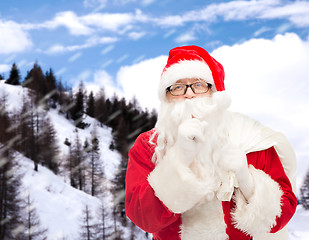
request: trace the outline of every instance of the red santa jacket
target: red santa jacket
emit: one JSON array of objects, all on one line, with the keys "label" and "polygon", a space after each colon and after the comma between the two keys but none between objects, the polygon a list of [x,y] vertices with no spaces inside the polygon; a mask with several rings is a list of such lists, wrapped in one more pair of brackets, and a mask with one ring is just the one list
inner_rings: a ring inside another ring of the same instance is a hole
[{"label": "red santa jacket", "polygon": [[[175,207],[163,200],[161,189],[167,188],[167,195],[179,196],[179,203],[183,198],[187,205],[200,194],[196,192],[186,193],[187,189],[193,188],[199,184],[192,181],[193,186],[187,185],[181,176],[177,179],[179,174],[173,169],[167,171],[162,170],[172,166],[155,166],[152,159],[154,153],[155,145],[150,143],[149,139],[153,133],[153,130],[140,135],[129,152],[129,159],[126,178],[126,193],[125,206],[127,216],[138,226],[145,231],[153,234],[154,239],[159,240],[202,239],[228,239],[233,240],[252,239],[267,239],[267,234],[273,234],[283,229],[296,211],[297,200],[293,192],[292,187],[274,147],[259,151],[247,153],[247,159],[255,185],[254,194],[248,201],[244,199],[241,193],[236,191],[231,201],[199,206],[191,214],[181,210],[176,213],[171,211]],[[179,183],[178,187],[169,186],[169,182],[173,182],[172,178]],[[286,239],[286,234],[279,234],[276,239]],[[150,184],[149,175],[154,175],[152,182]],[[179,167],[175,165],[176,171]],[[188,196],[188,200],[184,199]]]}]

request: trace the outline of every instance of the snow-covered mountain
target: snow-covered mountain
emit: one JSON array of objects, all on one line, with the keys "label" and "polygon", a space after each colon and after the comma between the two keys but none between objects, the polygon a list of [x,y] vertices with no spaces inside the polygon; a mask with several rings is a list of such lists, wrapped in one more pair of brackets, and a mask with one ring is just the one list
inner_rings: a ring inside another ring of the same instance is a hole
[{"label": "snow-covered mountain", "polygon": [[[14,154],[20,164],[20,172],[24,174],[22,180],[23,193],[28,194],[29,192],[43,228],[48,229],[47,235],[50,240],[66,239],[69,240],[79,240],[80,236],[81,224],[83,216],[83,211],[87,205],[94,218],[100,219],[99,213],[102,202],[104,200],[104,205],[112,208],[112,202],[109,196],[104,199],[100,199],[89,195],[70,186],[69,179],[64,176],[58,176],[48,169],[39,165],[39,171],[34,171],[33,162],[19,153]],[[116,169],[120,161],[120,155],[115,151],[109,149],[112,138],[111,129],[105,126],[101,127],[94,119],[87,117],[84,121],[90,124],[89,128],[77,130],[81,142],[90,137],[90,133],[93,125],[98,125],[97,132],[99,138],[101,159],[107,179],[111,180],[115,174]],[[76,135],[75,126],[55,109],[53,109],[47,112],[56,131],[59,146],[64,158],[68,151],[68,146],[64,144],[66,138],[72,142]],[[290,240],[309,240],[309,211],[306,211],[299,205],[296,213],[289,225],[290,235]],[[0,98],[3,94],[7,94],[7,110],[11,112],[16,110],[20,110],[25,89],[20,86],[12,86],[0,81]],[[138,234],[135,239],[146,239],[145,234]]]},{"label": "snow-covered mountain", "polygon": [[[36,210],[42,229],[48,229],[47,234],[48,240],[56,240],[60,239],[73,240],[80,240],[80,235],[82,222],[85,214],[84,211],[86,204],[92,216],[94,222],[101,222],[101,214],[102,203],[106,209],[113,209],[113,204],[111,194],[107,193],[104,199],[97,198],[75,188],[71,187],[69,177],[64,174],[55,175],[52,171],[43,166],[39,165],[38,171],[34,171],[34,166],[33,161],[16,152],[14,157],[20,165],[19,173],[22,173],[22,188],[21,195],[26,196],[30,194],[32,203]],[[60,151],[59,159],[66,159],[69,149],[64,143],[66,138],[73,143],[77,133],[81,143],[86,139],[90,139],[93,126],[96,125],[96,129],[99,140],[100,158],[107,182],[112,180],[115,175],[120,159],[120,154],[116,151],[112,151],[109,147],[113,139],[112,134],[112,129],[103,125],[102,126],[94,119],[87,116],[83,121],[90,126],[86,128],[77,130],[73,123],[60,114],[57,109],[51,109],[46,113],[51,121],[55,130],[58,144]],[[27,96],[27,89],[20,86],[15,86],[4,84],[4,81],[0,81],[0,97],[5,95],[7,100],[7,112],[19,111],[22,105],[23,97]],[[111,228],[114,223],[110,216],[108,216],[106,226]],[[145,234],[142,232],[136,235],[136,239],[145,239]],[[124,228],[124,236],[126,236],[126,229]],[[114,239],[111,235],[110,239]]]}]

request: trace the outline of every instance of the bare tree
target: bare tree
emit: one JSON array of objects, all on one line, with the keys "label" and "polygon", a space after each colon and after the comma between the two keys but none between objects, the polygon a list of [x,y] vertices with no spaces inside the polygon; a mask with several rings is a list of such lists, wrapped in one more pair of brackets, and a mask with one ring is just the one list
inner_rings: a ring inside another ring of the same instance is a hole
[{"label": "bare tree", "polygon": [[85,190],[85,175],[86,173],[85,156],[81,142],[78,134],[78,130],[76,128],[76,135],[74,143],[71,147],[70,149],[69,158],[68,156],[71,183],[71,187],[72,186],[80,190]]},{"label": "bare tree", "polygon": [[25,220],[25,227],[24,231],[27,236],[27,240],[46,240],[47,238],[47,229],[42,228],[40,222],[40,221],[35,208],[34,203],[31,198],[30,194],[29,192],[26,198],[26,206],[25,211],[26,209]]},{"label": "bare tree", "polygon": [[303,207],[307,210],[309,210],[309,170],[308,170],[306,175],[304,179],[304,181],[300,189],[300,201]]},{"label": "bare tree", "polygon": [[6,147],[6,145],[0,144],[0,160],[1,164],[0,169],[0,239],[24,239],[25,235],[24,235],[23,231],[19,231],[23,228],[23,218],[21,200],[19,196],[20,189],[21,183],[21,175],[17,173],[16,168],[18,168],[18,164],[14,160],[11,150]]},{"label": "bare tree", "polygon": [[82,231],[81,231],[80,235],[80,239],[83,240],[96,240],[100,239],[99,234],[99,227],[98,223],[95,222],[92,214],[89,208],[88,204],[86,204],[84,209],[83,212],[83,222],[81,226]]}]

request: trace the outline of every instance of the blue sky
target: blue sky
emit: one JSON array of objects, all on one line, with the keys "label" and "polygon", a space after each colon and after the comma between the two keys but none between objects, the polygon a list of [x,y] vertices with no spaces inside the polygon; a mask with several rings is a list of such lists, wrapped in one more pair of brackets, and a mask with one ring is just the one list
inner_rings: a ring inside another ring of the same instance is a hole
[{"label": "blue sky", "polygon": [[283,34],[287,32],[294,32],[302,39],[306,39],[308,35],[309,17],[309,1],[280,1],[276,0],[260,1],[196,1],[178,0],[177,4],[171,0],[60,0],[56,1],[48,0],[44,1],[32,0],[23,1],[19,0],[1,0],[0,5],[0,30],[4,38],[0,43],[0,72],[7,74],[8,65],[15,61],[22,71],[23,76],[36,60],[46,71],[50,66],[57,73],[57,77],[73,85],[80,81],[91,82],[95,71],[104,70],[114,78],[121,66],[132,65],[147,59],[167,54],[170,49],[176,46],[190,44],[199,45],[206,48],[210,52],[221,46],[241,43],[252,38],[262,38],[271,39],[277,34]]},{"label": "blue sky", "polygon": [[224,66],[226,74],[226,89],[233,98],[231,110],[242,112],[259,120],[263,123],[285,133],[296,150],[302,176],[309,166],[309,75],[309,1],[263,0],[250,1],[158,0],[29,0],[0,0],[0,72],[8,77],[12,62],[17,63],[23,78],[36,60],[45,72],[51,67],[56,74],[57,78],[74,87],[82,80],[89,90],[97,91],[102,86],[107,94],[112,96],[114,92],[129,99],[135,96],[142,107],[150,109],[157,108],[159,104],[156,91],[161,72],[166,62],[168,51],[175,46],[194,44],[205,48]]}]

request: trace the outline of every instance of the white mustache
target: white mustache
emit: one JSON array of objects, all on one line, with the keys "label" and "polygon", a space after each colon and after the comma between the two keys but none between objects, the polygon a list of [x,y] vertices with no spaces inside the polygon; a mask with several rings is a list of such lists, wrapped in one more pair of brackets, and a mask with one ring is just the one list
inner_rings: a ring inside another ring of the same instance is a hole
[{"label": "white mustache", "polygon": [[187,99],[181,102],[170,103],[174,105],[170,112],[172,120],[177,124],[178,124],[182,121],[193,117],[201,120],[205,120],[211,117],[212,114],[216,115],[227,110],[231,103],[231,99],[229,95],[224,92],[215,92],[212,96],[208,96],[191,99]]}]

